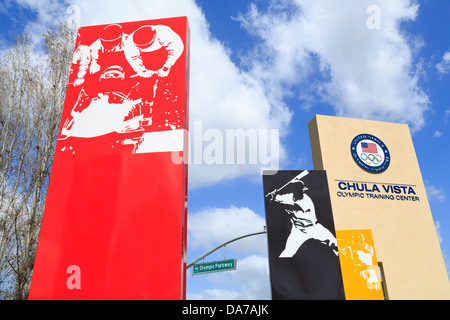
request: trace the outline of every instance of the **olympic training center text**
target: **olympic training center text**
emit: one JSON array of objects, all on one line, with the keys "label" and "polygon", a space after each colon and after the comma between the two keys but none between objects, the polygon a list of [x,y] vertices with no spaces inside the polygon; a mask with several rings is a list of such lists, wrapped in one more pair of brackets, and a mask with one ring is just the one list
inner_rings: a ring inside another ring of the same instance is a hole
[{"label": "olympic training center text", "polygon": [[399,201],[420,201],[420,197],[416,195],[416,191],[414,189],[415,185],[407,185],[395,184],[363,182],[357,181],[336,180],[339,191],[337,191],[337,196],[344,198],[359,198],[388,200]]}]

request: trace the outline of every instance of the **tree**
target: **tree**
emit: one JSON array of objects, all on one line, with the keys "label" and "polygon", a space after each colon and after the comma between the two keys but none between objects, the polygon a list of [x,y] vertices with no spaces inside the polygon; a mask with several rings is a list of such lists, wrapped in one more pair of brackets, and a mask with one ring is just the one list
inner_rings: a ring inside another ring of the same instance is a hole
[{"label": "tree", "polygon": [[45,53],[38,51],[30,36],[24,35],[16,39],[15,44],[0,59],[0,224],[0,299],[27,299],[42,217],[59,126],[69,74],[75,40],[76,31],[63,24],[57,28],[44,34],[42,46]]}]

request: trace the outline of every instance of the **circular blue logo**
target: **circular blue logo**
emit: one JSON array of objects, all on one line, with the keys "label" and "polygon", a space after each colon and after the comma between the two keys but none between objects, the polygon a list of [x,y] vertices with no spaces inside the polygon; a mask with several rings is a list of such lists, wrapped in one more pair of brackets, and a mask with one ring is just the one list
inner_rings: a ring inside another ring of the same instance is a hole
[{"label": "circular blue logo", "polygon": [[351,153],[353,158],[358,165],[365,170],[374,173],[380,173],[385,171],[388,167],[390,163],[390,154],[388,149],[384,143],[378,138],[372,135],[368,134],[359,134],[352,140],[351,145]]}]

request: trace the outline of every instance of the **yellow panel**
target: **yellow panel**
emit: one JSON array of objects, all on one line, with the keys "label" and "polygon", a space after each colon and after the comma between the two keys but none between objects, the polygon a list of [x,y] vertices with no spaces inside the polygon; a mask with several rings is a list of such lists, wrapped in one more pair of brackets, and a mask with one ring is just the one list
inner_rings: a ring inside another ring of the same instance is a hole
[{"label": "yellow panel", "polygon": [[371,230],[336,230],[336,234],[339,250],[339,256],[346,300],[384,300],[380,273],[377,261],[373,239]]}]

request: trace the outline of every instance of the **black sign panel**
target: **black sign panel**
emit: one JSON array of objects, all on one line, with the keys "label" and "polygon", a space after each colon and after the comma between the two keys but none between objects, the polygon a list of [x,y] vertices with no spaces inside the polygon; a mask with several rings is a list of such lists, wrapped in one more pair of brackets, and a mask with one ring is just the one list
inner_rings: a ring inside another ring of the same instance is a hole
[{"label": "black sign panel", "polygon": [[303,171],[279,171],[275,174],[263,174],[269,257],[270,276],[272,289],[272,299],[276,300],[291,299],[345,299],[333,218],[326,175],[326,171]]}]

